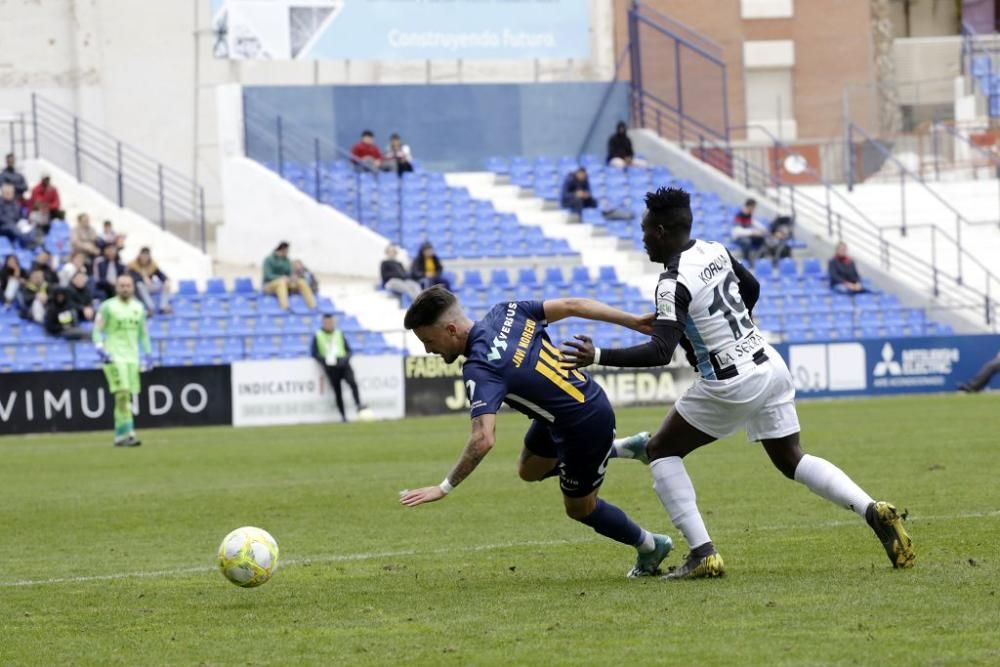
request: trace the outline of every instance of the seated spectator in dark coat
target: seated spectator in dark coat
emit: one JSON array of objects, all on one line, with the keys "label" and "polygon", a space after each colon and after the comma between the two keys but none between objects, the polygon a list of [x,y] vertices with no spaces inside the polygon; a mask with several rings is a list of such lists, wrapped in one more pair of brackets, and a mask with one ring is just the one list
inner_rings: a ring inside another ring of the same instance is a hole
[{"label": "seated spectator in dark coat", "polygon": [[66,288],[56,287],[47,303],[44,319],[44,328],[48,334],[70,340],[82,340],[89,336],[79,327],[77,311],[71,302]]},{"label": "seated spectator in dark coat", "polygon": [[398,295],[406,294],[413,300],[422,290],[421,285],[417,281],[413,280],[402,264],[396,259],[398,251],[395,245],[389,245],[386,249],[386,257],[381,263],[380,268],[381,280],[383,288]]},{"label": "seated spectator in dark coat", "polygon": [[86,271],[82,270],[75,273],[66,287],[70,302],[76,311],[77,315],[78,321],[93,321],[96,315],[93,305],[94,297],[91,289],[89,276]]},{"label": "seated spectator in dark coat", "polygon": [[17,225],[24,217],[22,204],[15,194],[15,189],[12,184],[6,183],[0,186],[0,236],[6,236],[12,243],[21,240],[22,236],[18,229]]},{"label": "seated spectator in dark coat", "polygon": [[567,176],[562,186],[561,203],[562,207],[578,214],[585,208],[597,208],[597,202],[592,195],[587,172],[582,166]]},{"label": "seated spectator in dark coat", "polygon": [[619,121],[616,127],[615,133],[609,138],[608,143],[606,163],[611,167],[623,169],[631,166],[642,167],[648,165],[644,160],[635,158],[632,143],[627,133],[627,124],[623,121]]},{"label": "seated spectator in dark coat", "polygon": [[731,236],[742,251],[744,260],[752,261],[758,257],[764,249],[768,233],[767,227],[752,217],[756,207],[756,200],[748,199],[734,217]]},{"label": "seated spectator in dark coat", "polygon": [[20,288],[23,275],[21,268],[16,255],[10,254],[5,257],[3,266],[0,269],[0,295],[2,295],[2,305],[8,305],[14,301]]},{"label": "seated spectator in dark coat", "polygon": [[443,267],[430,242],[425,242],[420,248],[417,256],[412,263],[411,274],[425,288],[438,284],[443,285],[446,289],[450,289],[450,284],[443,276]]},{"label": "seated spectator in dark coat", "polygon": [[39,269],[43,272],[45,282],[51,286],[55,286],[59,284],[59,277],[57,273],[52,267],[52,260],[51,256],[48,252],[43,250],[36,255],[32,265],[31,270]]},{"label": "seated spectator in dark coat", "polygon": [[789,236],[788,227],[782,226],[777,229],[774,233],[765,239],[765,246],[763,254],[771,258],[773,264],[776,266],[781,259],[791,257],[791,248],[789,245]]},{"label": "seated spectator in dark coat", "polygon": [[28,279],[22,282],[17,297],[18,311],[21,318],[39,323],[44,322],[45,311],[48,295],[48,285],[45,281],[41,270],[35,269],[30,272]]},{"label": "seated spectator in dark coat", "polygon": [[103,247],[102,255],[95,260],[93,267],[94,288],[99,299],[103,300],[114,297],[116,293],[116,282],[118,277],[125,274],[126,270],[119,257],[118,249],[114,244]]},{"label": "seated spectator in dark coat", "polygon": [[0,185],[9,183],[15,188],[15,197],[19,200],[23,199],[28,188],[27,183],[23,175],[16,170],[16,159],[13,153],[6,154],[6,166],[0,173]]},{"label": "seated spectator in dark coat", "polygon": [[374,132],[365,129],[362,133],[360,141],[355,144],[351,149],[352,160],[356,166],[373,170],[378,170],[382,168],[383,155],[375,142]]},{"label": "seated spectator in dark coat", "polygon": [[856,294],[870,291],[864,287],[854,261],[848,256],[846,244],[842,242],[837,245],[834,257],[829,260],[828,271],[831,288],[837,292],[847,294]]}]

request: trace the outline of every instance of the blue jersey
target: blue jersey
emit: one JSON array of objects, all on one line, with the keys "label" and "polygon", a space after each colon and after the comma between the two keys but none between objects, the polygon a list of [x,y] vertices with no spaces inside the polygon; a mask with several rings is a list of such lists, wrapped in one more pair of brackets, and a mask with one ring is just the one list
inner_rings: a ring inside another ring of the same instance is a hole
[{"label": "blue jersey", "polygon": [[463,374],[472,417],[496,413],[503,402],[531,418],[561,429],[572,429],[612,409],[602,389],[585,372],[563,369],[559,362],[560,352],[547,335],[543,304],[539,301],[522,301],[495,305],[481,321],[475,323],[469,335]]}]

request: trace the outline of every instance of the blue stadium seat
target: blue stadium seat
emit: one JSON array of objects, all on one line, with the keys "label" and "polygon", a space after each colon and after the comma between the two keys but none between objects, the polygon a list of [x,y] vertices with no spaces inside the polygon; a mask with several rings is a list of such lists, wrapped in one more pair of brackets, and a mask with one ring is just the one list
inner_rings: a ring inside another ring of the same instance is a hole
[{"label": "blue stadium seat", "polygon": [[526,286],[532,286],[537,284],[537,276],[535,270],[529,267],[519,269],[518,278],[518,284]]},{"label": "blue stadium seat", "polygon": [[210,278],[206,281],[205,294],[225,294],[226,290],[224,280],[221,278]]},{"label": "blue stadium seat", "polygon": [[752,268],[752,273],[759,279],[770,279],[774,274],[774,270],[772,262],[768,259],[758,259],[754,264]]},{"label": "blue stadium seat", "polygon": [[483,287],[483,280],[479,270],[471,269],[465,271],[464,275],[463,286],[466,287]]},{"label": "blue stadium seat", "polygon": [[178,294],[185,296],[197,296],[198,292],[196,284],[194,280],[180,280],[178,283]]},{"label": "blue stadium seat", "polygon": [[780,260],[778,266],[778,274],[783,277],[790,276],[797,276],[798,274],[797,263],[793,258],[787,257]]},{"label": "blue stadium seat", "polygon": [[618,279],[616,271],[613,266],[601,266],[598,275],[598,280],[609,283],[617,283]]},{"label": "blue stadium seat", "polygon": [[590,284],[591,280],[590,279],[589,269],[585,266],[582,265],[573,267],[571,278],[571,282],[575,285],[580,286]]},{"label": "blue stadium seat", "polygon": [[560,286],[564,285],[564,277],[562,271],[559,267],[551,267],[551,266],[546,269],[545,276],[545,281],[547,285]]},{"label": "blue stadium seat", "polygon": [[490,284],[496,286],[503,286],[505,287],[510,285],[510,280],[508,272],[504,269],[493,269],[491,273]]},{"label": "blue stadium seat", "polygon": [[233,291],[234,294],[250,294],[255,292],[251,278],[247,277],[239,277],[235,279]]}]

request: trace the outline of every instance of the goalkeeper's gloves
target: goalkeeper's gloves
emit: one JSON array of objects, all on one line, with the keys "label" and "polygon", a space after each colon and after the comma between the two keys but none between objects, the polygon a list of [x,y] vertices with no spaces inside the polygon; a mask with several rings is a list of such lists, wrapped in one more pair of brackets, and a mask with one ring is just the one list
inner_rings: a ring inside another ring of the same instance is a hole
[{"label": "goalkeeper's gloves", "polygon": [[107,364],[113,363],[111,355],[106,351],[102,345],[97,345],[96,348],[97,353],[102,363]]}]

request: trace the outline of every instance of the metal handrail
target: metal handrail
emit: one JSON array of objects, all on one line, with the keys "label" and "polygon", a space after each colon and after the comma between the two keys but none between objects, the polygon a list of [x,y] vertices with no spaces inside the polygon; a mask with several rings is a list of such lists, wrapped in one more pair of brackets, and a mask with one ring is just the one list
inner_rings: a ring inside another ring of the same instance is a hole
[{"label": "metal handrail", "polygon": [[[695,47],[694,41],[701,41],[706,48],[698,49],[719,64],[723,64],[724,50],[722,46],[707,36],[695,30],[658,10],[635,0],[633,4],[633,10],[647,12],[654,14],[658,22],[666,23],[673,27],[669,31],[676,34],[676,36],[684,41],[690,42]],[[688,34],[687,38],[679,36],[679,31]],[[716,53],[708,53],[707,50],[711,50]]]},{"label": "metal handrail", "polygon": [[[158,221],[161,229],[176,234],[168,225],[190,225],[198,231],[201,251],[205,251],[207,244],[204,188],[180,172],[164,165],[145,153],[121,141],[105,130],[82,119],[70,111],[37,94],[31,94],[31,153],[35,158],[44,157],[75,175],[77,180],[101,192],[122,207],[131,209],[149,219]],[[22,119],[22,151],[27,154],[27,120]]]},{"label": "metal handrail", "polygon": [[[873,222],[813,170],[811,174],[824,186],[826,202],[820,202],[810,195],[796,190],[794,184],[781,182],[780,172],[768,173],[733,152],[731,146],[701,140],[699,153],[701,160],[727,174],[743,170],[747,187],[751,187],[750,173],[756,177],[755,188],[767,194],[768,188],[780,184],[789,187],[792,214],[796,216],[798,208],[819,219],[826,219],[828,237],[841,239],[845,229],[876,249],[881,267],[898,275],[906,275],[915,285],[927,284],[935,298],[941,296],[943,285],[953,282],[957,292],[949,289],[949,298],[961,302],[965,308],[984,307],[984,320],[987,325],[995,325],[995,313],[997,302],[994,297],[993,284],[1000,281],[974,257],[969,258],[984,274],[984,289],[981,291],[962,282],[957,275],[950,275],[938,267],[937,254],[938,236],[953,244],[956,240],[934,225],[913,225],[913,229],[927,227],[931,229],[931,261],[920,258],[905,249],[893,245],[883,236],[887,228]],[[863,224],[832,209],[830,197],[836,197],[861,217]],[[776,141],[775,150],[791,150]],[[717,163],[720,153],[726,157],[722,165]]]}]

